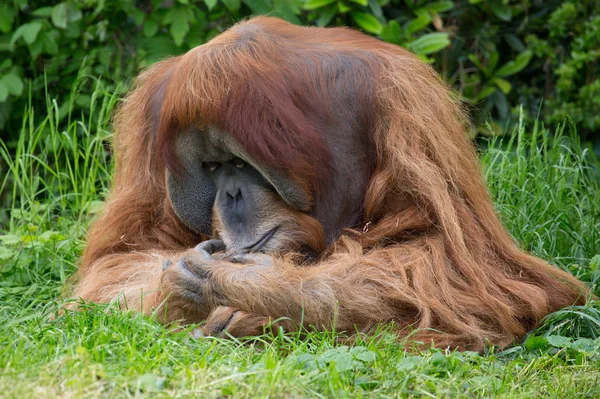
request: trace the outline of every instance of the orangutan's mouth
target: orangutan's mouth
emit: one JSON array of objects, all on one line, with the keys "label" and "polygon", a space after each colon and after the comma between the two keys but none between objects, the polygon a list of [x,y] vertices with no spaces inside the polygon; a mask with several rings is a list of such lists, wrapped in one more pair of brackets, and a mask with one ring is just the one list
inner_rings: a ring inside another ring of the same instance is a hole
[{"label": "orangutan's mouth", "polygon": [[258,252],[269,242],[276,232],[280,226],[276,226],[263,235],[258,241],[244,248],[245,251],[251,253]]}]

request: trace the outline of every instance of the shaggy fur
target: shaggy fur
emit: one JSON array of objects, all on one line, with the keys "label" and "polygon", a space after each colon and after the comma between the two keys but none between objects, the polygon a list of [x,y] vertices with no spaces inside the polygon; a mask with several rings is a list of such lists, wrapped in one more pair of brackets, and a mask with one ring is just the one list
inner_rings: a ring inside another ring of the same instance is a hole
[{"label": "shaggy fur", "polygon": [[[457,101],[432,69],[407,51],[351,30],[296,27],[274,18],[256,18],[237,25],[211,41],[181,56],[158,63],[142,74],[118,113],[115,124],[116,169],[112,189],[104,211],[89,232],[88,245],[81,263],[74,296],[103,303],[124,297],[128,307],[148,312],[167,304],[166,319],[199,322],[214,310],[209,323],[210,329],[241,319],[250,326],[239,335],[256,330],[256,325],[282,316],[320,328],[367,331],[380,322],[394,321],[400,337],[412,332],[410,326],[419,329],[414,338],[437,346],[481,350],[488,343],[504,347],[534,328],[546,314],[566,306],[584,303],[587,290],[576,278],[519,249],[498,219],[485,186],[476,155],[466,135],[465,117]],[[173,296],[173,280],[163,276],[163,261],[192,255],[185,251],[206,238],[189,231],[175,215],[165,189],[165,168],[178,169],[174,145],[176,134],[187,127],[215,125],[230,133],[256,160],[289,173],[296,183],[308,192],[317,192],[330,176],[330,157],[317,128],[328,112],[344,112],[330,95],[332,84],[317,72],[307,76],[306,62],[340,70],[335,89],[353,91],[365,110],[364,123],[375,146],[374,167],[364,198],[362,222],[355,230],[348,230],[311,265],[297,265],[294,255],[275,258],[272,267],[247,267],[221,261],[205,266],[211,283],[202,289],[207,308],[198,309],[182,296]],[[309,119],[296,110],[308,110]]]}]

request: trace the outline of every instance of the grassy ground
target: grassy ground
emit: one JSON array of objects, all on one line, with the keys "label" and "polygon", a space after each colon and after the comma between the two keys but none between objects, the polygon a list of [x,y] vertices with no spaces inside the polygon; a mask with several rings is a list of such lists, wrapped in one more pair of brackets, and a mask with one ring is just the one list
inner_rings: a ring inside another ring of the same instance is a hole
[{"label": "grassy ground", "polygon": [[[118,98],[97,88],[91,98],[90,118],[66,114],[60,124],[70,126],[65,132],[57,128],[62,112],[49,102],[44,123],[33,124],[33,110],[25,115],[21,139],[11,152],[0,141],[0,172],[4,168],[0,200],[13,205],[0,214],[0,301],[0,398],[58,397],[400,397],[600,397],[600,307],[596,301],[589,306],[562,310],[552,315],[536,332],[507,350],[484,353],[452,353],[436,350],[407,354],[383,326],[375,336],[359,338],[350,348],[339,344],[339,333],[310,333],[303,340],[293,335],[266,336],[255,342],[212,339],[193,340],[185,331],[170,331],[146,317],[112,311],[109,307],[90,304],[84,311],[49,320],[48,316],[55,313],[61,291],[69,276],[74,272],[88,222],[100,205],[110,177],[107,144],[110,140],[108,117]],[[596,283],[600,274],[600,236],[600,180],[597,162],[570,137],[559,134],[552,138],[537,126],[519,127],[511,140],[493,141],[481,153],[485,174],[500,213],[516,239],[526,248],[588,282],[599,295]]]}]

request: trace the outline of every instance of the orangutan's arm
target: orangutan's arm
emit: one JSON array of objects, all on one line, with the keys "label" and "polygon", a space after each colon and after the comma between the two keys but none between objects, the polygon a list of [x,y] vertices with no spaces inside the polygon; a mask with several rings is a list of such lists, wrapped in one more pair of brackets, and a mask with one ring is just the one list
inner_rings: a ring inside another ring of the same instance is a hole
[{"label": "orangutan's arm", "polygon": [[[381,321],[390,320],[395,316],[391,307],[390,295],[399,297],[401,293],[390,290],[390,286],[402,284],[402,280],[379,262],[366,256],[341,255],[332,260],[308,266],[298,266],[263,254],[265,261],[254,264],[244,264],[215,259],[192,249],[165,272],[165,279],[174,289],[172,294],[195,300],[198,305],[210,311],[222,306],[231,308],[230,318],[237,309],[252,315],[260,315],[272,319],[283,317],[321,329],[334,327],[343,330],[368,327]],[[187,290],[197,292],[197,297],[193,297]],[[220,318],[225,317],[220,308]]]},{"label": "orangutan's arm", "polygon": [[74,291],[71,296],[93,302],[104,303],[118,302],[119,308],[139,311],[149,314],[156,314],[159,319],[164,322],[179,320],[184,320],[190,322],[198,322],[205,318],[208,312],[202,313],[204,308],[196,305],[194,301],[188,300],[182,300],[184,295],[172,296],[173,287],[164,278],[163,269],[171,263],[170,259],[178,259],[184,252],[174,252],[159,251],[155,252],[136,252],[111,254],[101,257],[86,267],[84,273],[81,273]]}]

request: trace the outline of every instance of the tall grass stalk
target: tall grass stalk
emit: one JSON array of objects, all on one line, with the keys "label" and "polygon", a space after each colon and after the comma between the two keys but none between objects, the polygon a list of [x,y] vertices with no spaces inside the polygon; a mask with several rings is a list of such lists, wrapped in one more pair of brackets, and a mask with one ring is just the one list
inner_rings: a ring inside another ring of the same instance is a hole
[{"label": "tall grass stalk", "polygon": [[[5,207],[5,211],[0,213],[0,236],[0,302],[4,299],[30,304],[44,303],[58,296],[61,287],[75,270],[86,228],[94,213],[100,208],[101,202],[108,188],[110,176],[110,116],[120,98],[117,94],[106,91],[98,80],[83,76],[73,88],[77,91],[83,85],[94,84],[94,89],[89,98],[89,111],[84,115],[72,115],[73,104],[62,110],[56,100],[47,97],[45,112],[40,116],[30,106],[24,111],[22,129],[17,142],[9,144],[0,140],[0,169],[5,168],[6,172],[0,179],[0,207]],[[9,216],[2,219],[3,214]]]},{"label": "tall grass stalk", "polygon": [[509,138],[494,137],[481,153],[485,177],[498,210],[505,224],[522,247],[549,261],[562,267],[574,266],[572,271],[585,274],[589,259],[600,252],[600,177],[597,160],[592,151],[582,147],[577,136],[571,126],[563,124],[551,133],[537,122],[529,130],[521,121]]},{"label": "tall grass stalk", "polygon": [[21,223],[30,221],[21,220],[22,212],[14,213],[16,209],[27,211],[37,204],[42,203],[48,204],[49,220],[54,214],[67,215],[78,224],[84,223],[90,211],[94,211],[92,204],[106,191],[110,173],[108,151],[111,134],[109,127],[110,115],[120,98],[116,94],[105,91],[99,81],[96,81],[95,88],[90,97],[88,115],[72,115],[72,103],[64,116],[56,100],[47,97],[47,107],[43,118],[36,118],[34,110],[30,107],[25,110],[21,133],[15,148],[9,148],[7,144],[0,140],[0,154],[8,170],[1,182],[0,193],[6,190],[11,191],[11,217],[6,229],[12,231]]}]

